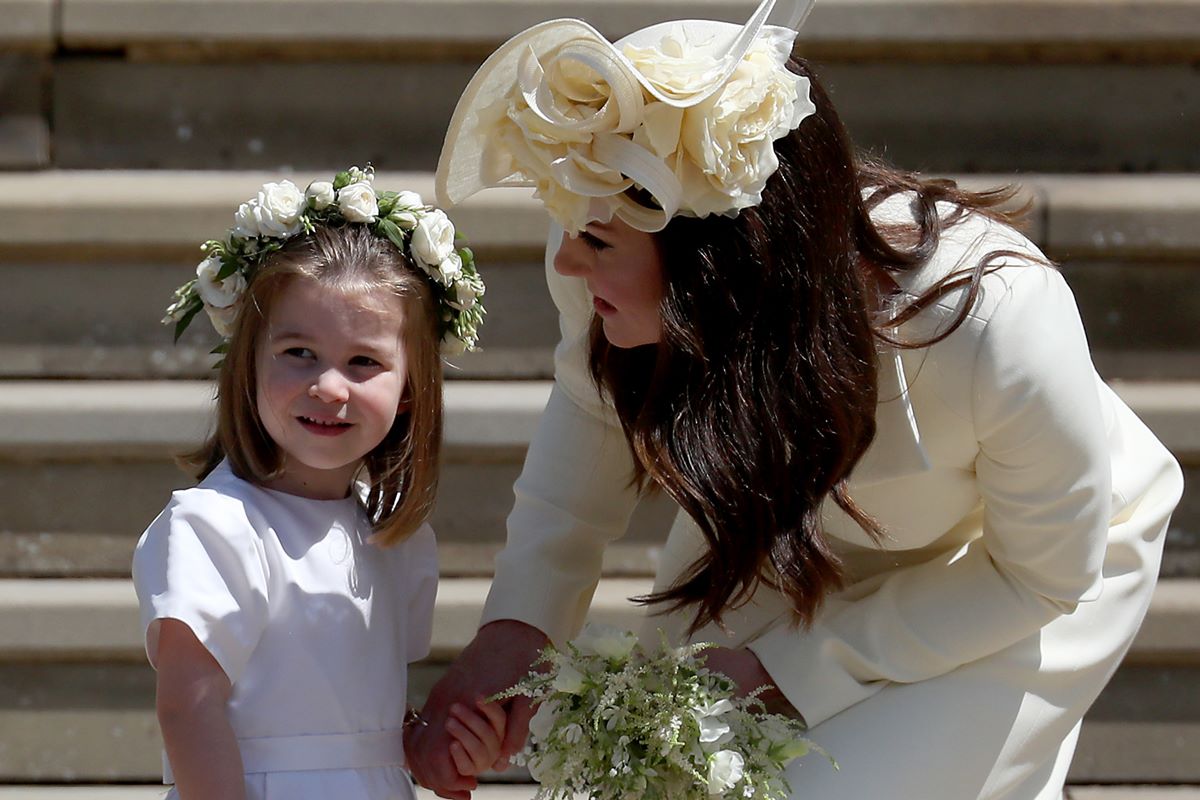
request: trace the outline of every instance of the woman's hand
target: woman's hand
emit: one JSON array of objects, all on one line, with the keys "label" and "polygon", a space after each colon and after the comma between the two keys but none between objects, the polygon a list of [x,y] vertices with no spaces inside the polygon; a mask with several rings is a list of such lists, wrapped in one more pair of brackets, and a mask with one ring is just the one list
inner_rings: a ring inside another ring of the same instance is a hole
[{"label": "woman's hand", "polygon": [[[422,712],[427,725],[410,727],[406,740],[410,769],[417,782],[447,800],[468,800],[477,783],[474,776],[461,773],[452,754],[451,743],[457,741],[448,729],[452,706],[457,704],[465,708],[475,708],[477,701],[509,688],[526,676],[533,662],[549,640],[539,629],[514,620],[500,620],[485,625],[432,689]],[[507,760],[523,747],[532,713],[529,698],[515,697],[502,705],[506,713],[505,728],[498,759],[491,767],[498,770],[507,769]]]},{"label": "woman's hand", "polygon": [[735,683],[735,696],[744,697],[756,690],[765,687],[759,696],[769,712],[800,719],[800,715],[778,688],[774,681],[753,652],[745,648],[736,649],[720,647],[713,647],[702,652],[701,657],[710,671],[722,673]]}]

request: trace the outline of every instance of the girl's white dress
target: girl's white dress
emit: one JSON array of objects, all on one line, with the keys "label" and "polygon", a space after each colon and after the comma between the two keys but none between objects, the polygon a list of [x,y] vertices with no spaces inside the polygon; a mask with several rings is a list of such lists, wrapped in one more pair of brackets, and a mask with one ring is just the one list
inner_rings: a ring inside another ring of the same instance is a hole
[{"label": "girl's white dress", "polygon": [[[226,461],[194,488],[178,491],[138,542],[132,568],[150,662],[156,662],[158,622],[169,617],[187,624],[223,668],[233,685],[228,714],[245,764],[247,797],[253,800],[285,799],[389,800],[416,796],[403,762],[402,727],[406,707],[407,665],[428,655],[437,579],[435,540],[428,524],[397,546],[385,548],[367,542],[372,528],[357,498],[314,500],[262,488],[236,477]],[[164,782],[172,783],[170,767],[164,755]]]}]

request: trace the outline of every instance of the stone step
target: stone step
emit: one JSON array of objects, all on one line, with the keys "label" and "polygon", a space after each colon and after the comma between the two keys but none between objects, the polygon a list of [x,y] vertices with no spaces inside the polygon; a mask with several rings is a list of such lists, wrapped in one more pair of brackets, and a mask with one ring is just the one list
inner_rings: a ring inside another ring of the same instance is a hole
[{"label": "stone step", "polygon": [[[0,397],[0,575],[46,576],[57,575],[126,576],[135,539],[167,501],[170,492],[193,482],[171,462],[170,455],[192,448],[206,428],[212,385],[198,382],[89,382],[5,382]],[[447,384],[446,446],[437,508],[432,520],[442,542],[451,546],[445,557],[448,574],[490,575],[492,558],[504,535],[504,520],[512,505],[512,485],[519,473],[525,449],[550,390],[546,382],[457,382]],[[607,569],[612,575],[652,572],[654,547],[664,534],[672,510],[666,500],[659,497],[648,499],[635,515],[623,549],[614,550]],[[71,500],[63,502],[63,486],[71,486]]]},{"label": "stone step", "polygon": [[[334,167],[351,155],[387,168],[431,169],[455,100],[482,59],[506,36],[535,22],[559,16],[584,16],[611,37],[662,19],[691,14],[742,21],[754,6],[746,0],[615,0],[602,4],[570,0],[357,0],[330,6],[317,0],[5,0],[0,6],[0,60],[9,54],[35,58],[35,68],[16,83],[39,94],[39,104],[22,110],[0,102],[0,168],[56,166],[79,168],[225,168]],[[1137,5],[1101,0],[828,0],[818,4],[802,34],[800,50],[818,64],[856,141],[903,166],[933,170],[1189,171],[1200,165],[1190,134],[1200,120],[1200,84],[1191,65],[1200,55],[1200,0],[1141,0]],[[323,125],[307,124],[316,107],[323,109]],[[378,86],[388,86],[388,103],[377,103]],[[397,119],[396,109],[421,109]]]},{"label": "stone step", "polygon": [[[53,164],[64,169],[223,169],[334,168],[349,158],[389,169],[432,170],[455,103],[485,53],[449,60],[362,60],[353,52],[316,54],[291,62],[272,52],[239,60],[176,57],[153,51],[130,59],[82,52],[50,62],[54,86],[46,119],[53,119]],[[855,143],[903,167],[938,172],[1184,172],[1200,170],[1200,155],[1189,132],[1200,128],[1200,79],[1186,58],[1154,63],[1101,60],[1085,63],[1021,59],[970,63],[936,53],[907,58],[882,46],[852,62],[837,60],[838,46],[829,45],[814,63]],[[238,13],[228,19],[241,30],[268,30],[244,25]],[[321,109],[322,125],[311,125],[313,108]],[[386,87],[387,103],[378,102],[380,87]],[[400,48],[380,43],[375,48],[393,52]],[[1195,0],[1182,7],[1195,15]],[[1104,44],[1099,51],[1121,50]]]},{"label": "stone step", "polygon": [[[0,248],[9,263],[17,254],[40,263],[66,254],[85,264],[102,264],[114,256],[151,260],[164,255],[194,257],[202,240],[218,235],[232,224],[233,210],[265,181],[287,177],[302,186],[315,179],[329,177],[329,172],[282,167],[277,170],[112,170],[76,169],[0,173]],[[1054,259],[1193,261],[1200,252],[1200,230],[1193,224],[1200,207],[1200,175],[1187,173],[1147,175],[1034,173],[1022,174],[977,173],[957,175],[967,188],[982,189],[1016,181],[1025,189],[1019,200],[1032,202],[1029,234]],[[548,227],[546,214],[527,188],[488,189],[454,209],[455,221],[482,255],[541,256]],[[376,180],[380,186],[408,188],[433,201],[433,174],[428,171],[393,172],[380,169]]]},{"label": "stone step", "polygon": [[[139,663],[145,658],[132,580],[80,579],[4,579],[0,581],[0,663],[21,663],[34,661]],[[1125,662],[1142,666],[1186,664],[1200,668],[1200,579],[1160,580],[1147,618]],[[434,637],[431,661],[448,662],[473,638],[491,578],[449,578],[441,580],[434,619]],[[652,581],[647,577],[630,578],[603,578],[593,599],[589,619],[635,630],[639,625],[643,612],[627,599],[650,592]]]},{"label": "stone step", "polygon": [[[43,110],[50,105],[45,81],[47,66],[45,60],[33,53],[13,48],[2,41],[5,35],[29,35],[28,48],[36,48],[36,34],[37,20],[31,17],[49,9],[49,3],[31,2],[4,2],[0,0],[0,18],[6,21],[0,32],[0,169],[9,170],[45,168],[50,162],[50,126]],[[8,15],[15,17],[12,34],[8,26]]]},{"label": "stone step", "polygon": [[[518,31],[545,19],[582,16],[610,38],[664,20],[690,16],[743,22],[756,5],[748,0],[613,0],[600,4],[578,0],[409,0],[390,2],[343,0],[335,10],[317,0],[181,0],[166,5],[152,0],[60,0],[61,15],[58,32],[62,46],[75,50],[192,45],[203,53],[244,52],[237,47],[307,56],[314,52],[350,52],[401,59],[419,57],[437,46],[436,53],[478,52],[481,45],[489,48]],[[1195,1],[1141,0],[1134,8],[1107,0],[1041,0],[1016,4],[999,0],[887,0],[824,0],[815,8],[800,34],[803,45],[833,52],[926,50],[994,56],[997,52],[1024,58],[1057,53],[1061,57],[1181,57],[1198,49],[1200,18]],[[235,2],[237,15],[228,13]]]},{"label": "stone step", "polygon": [[53,50],[57,33],[55,15],[56,0],[0,0],[0,19],[4,19],[4,24],[0,31],[0,52],[22,52],[47,53]]},{"label": "stone step", "polygon": [[[17,732],[0,751],[0,783],[153,781],[159,768],[158,741],[153,710],[153,674],[143,659],[131,586],[128,581],[0,581],[0,729]],[[1087,718],[1070,780],[1079,783],[1108,782],[1200,783],[1200,764],[1193,758],[1200,741],[1200,696],[1193,691],[1200,674],[1200,581],[1163,581],[1156,595],[1147,621],[1128,658]],[[444,669],[444,664],[472,635],[487,581],[443,581],[435,619],[435,658],[412,671],[412,699],[419,704]],[[625,598],[647,588],[647,580],[604,580],[593,604],[593,618],[629,627],[637,619]],[[1100,800],[1100,796],[1079,795],[1075,800]]]},{"label": "stone step", "polygon": [[[206,425],[212,386],[198,382],[7,382],[0,394],[0,576],[125,576],[135,539],[164,505],[171,491],[191,483],[173,464],[168,455],[194,446]],[[495,549],[504,537],[504,520],[512,505],[512,485],[550,388],[547,382],[459,382],[447,384],[446,454],[438,504],[432,522],[442,542],[455,548],[447,552],[447,570],[456,575],[489,575]],[[1200,577],[1200,493],[1192,490],[1200,476],[1200,383],[1162,384],[1121,383],[1113,386],[1184,462],[1189,488],[1171,524],[1164,575]],[[644,500],[623,543],[630,549],[613,552],[608,568],[610,574],[650,574],[674,507],[661,494]],[[70,501],[63,501],[64,487],[70,487]]]},{"label": "stone step", "polygon": [[[0,378],[205,378],[215,335],[201,323],[174,348],[169,331],[158,323],[166,298],[194,268],[198,242],[227,228],[233,208],[272,175],[262,172],[62,172],[0,174],[0,267],[9,291],[0,296]],[[1155,379],[1188,378],[1200,372],[1200,294],[1192,290],[1200,257],[1200,231],[1193,222],[1200,210],[1200,176],[1142,176],[1030,175],[1022,179],[1034,206],[1029,234],[1064,265],[1064,273],[1077,294],[1099,368],[1109,378]],[[544,284],[542,259],[547,227],[545,214],[525,190],[493,190],[474,197],[454,213],[479,253],[489,286],[490,319],[484,329],[484,352],[458,358],[450,377],[497,378],[550,378],[558,324]],[[381,174],[380,185],[409,186],[431,197],[432,177],[427,173]],[[968,185],[989,186],[1005,181],[1005,176],[973,176]],[[297,173],[294,179],[305,184],[316,173]]]},{"label": "stone step", "polygon": [[[96,785],[26,785],[22,786],[0,786],[0,800],[156,800],[163,795],[163,787],[148,785],[141,786],[131,785],[114,786]],[[1200,800],[1200,786],[1155,786],[1149,785],[1107,786],[1071,785],[1064,800]],[[536,785],[523,783],[492,783],[483,785],[471,795],[476,800],[531,800],[536,790]],[[436,800],[436,795],[430,790],[418,787],[417,796],[420,800]]]}]

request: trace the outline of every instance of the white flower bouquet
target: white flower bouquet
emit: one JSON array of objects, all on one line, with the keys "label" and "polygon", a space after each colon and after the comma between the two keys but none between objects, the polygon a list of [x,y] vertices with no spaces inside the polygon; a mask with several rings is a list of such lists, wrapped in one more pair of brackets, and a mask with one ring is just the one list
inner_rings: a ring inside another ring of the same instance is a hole
[{"label": "white flower bouquet", "polygon": [[569,800],[577,794],[596,800],[711,800],[719,797],[776,800],[791,793],[782,771],[789,761],[818,748],[802,736],[805,729],[800,721],[767,712],[756,693],[735,699],[733,681],[704,667],[698,654],[711,645],[699,644],[672,649],[665,640],[655,654],[647,654],[632,633],[605,626],[591,625],[563,651],[548,646],[535,666],[546,665],[494,699],[528,696],[537,703],[528,745],[517,759],[541,785],[535,800]]}]

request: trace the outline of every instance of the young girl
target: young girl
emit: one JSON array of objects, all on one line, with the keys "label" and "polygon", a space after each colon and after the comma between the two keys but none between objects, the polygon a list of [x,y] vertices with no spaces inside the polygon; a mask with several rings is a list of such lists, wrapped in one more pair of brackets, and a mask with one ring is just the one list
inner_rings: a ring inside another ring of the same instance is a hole
[{"label": "young girl", "polygon": [[[428,654],[437,574],[434,534],[426,522],[435,499],[443,409],[439,351],[473,349],[483,310],[478,300],[484,291],[468,250],[455,250],[453,225],[413,193],[375,192],[371,170],[351,170],[302,192],[289,182],[269,183],[239,210],[225,240],[208,242],[196,279],[181,287],[167,315],[179,332],[203,309],[226,340],[218,383],[216,431],[189,460],[202,480],[197,487],[178,492],[137,544],[133,567],[149,659],[157,671],[157,710],[166,750],[165,782],[175,783],[171,798],[305,798],[374,799],[414,797],[404,758],[404,727],[425,724],[415,712],[406,717],[406,666]],[[461,710],[447,729],[456,739],[450,755],[467,775],[495,760],[505,719],[494,706]]]}]

